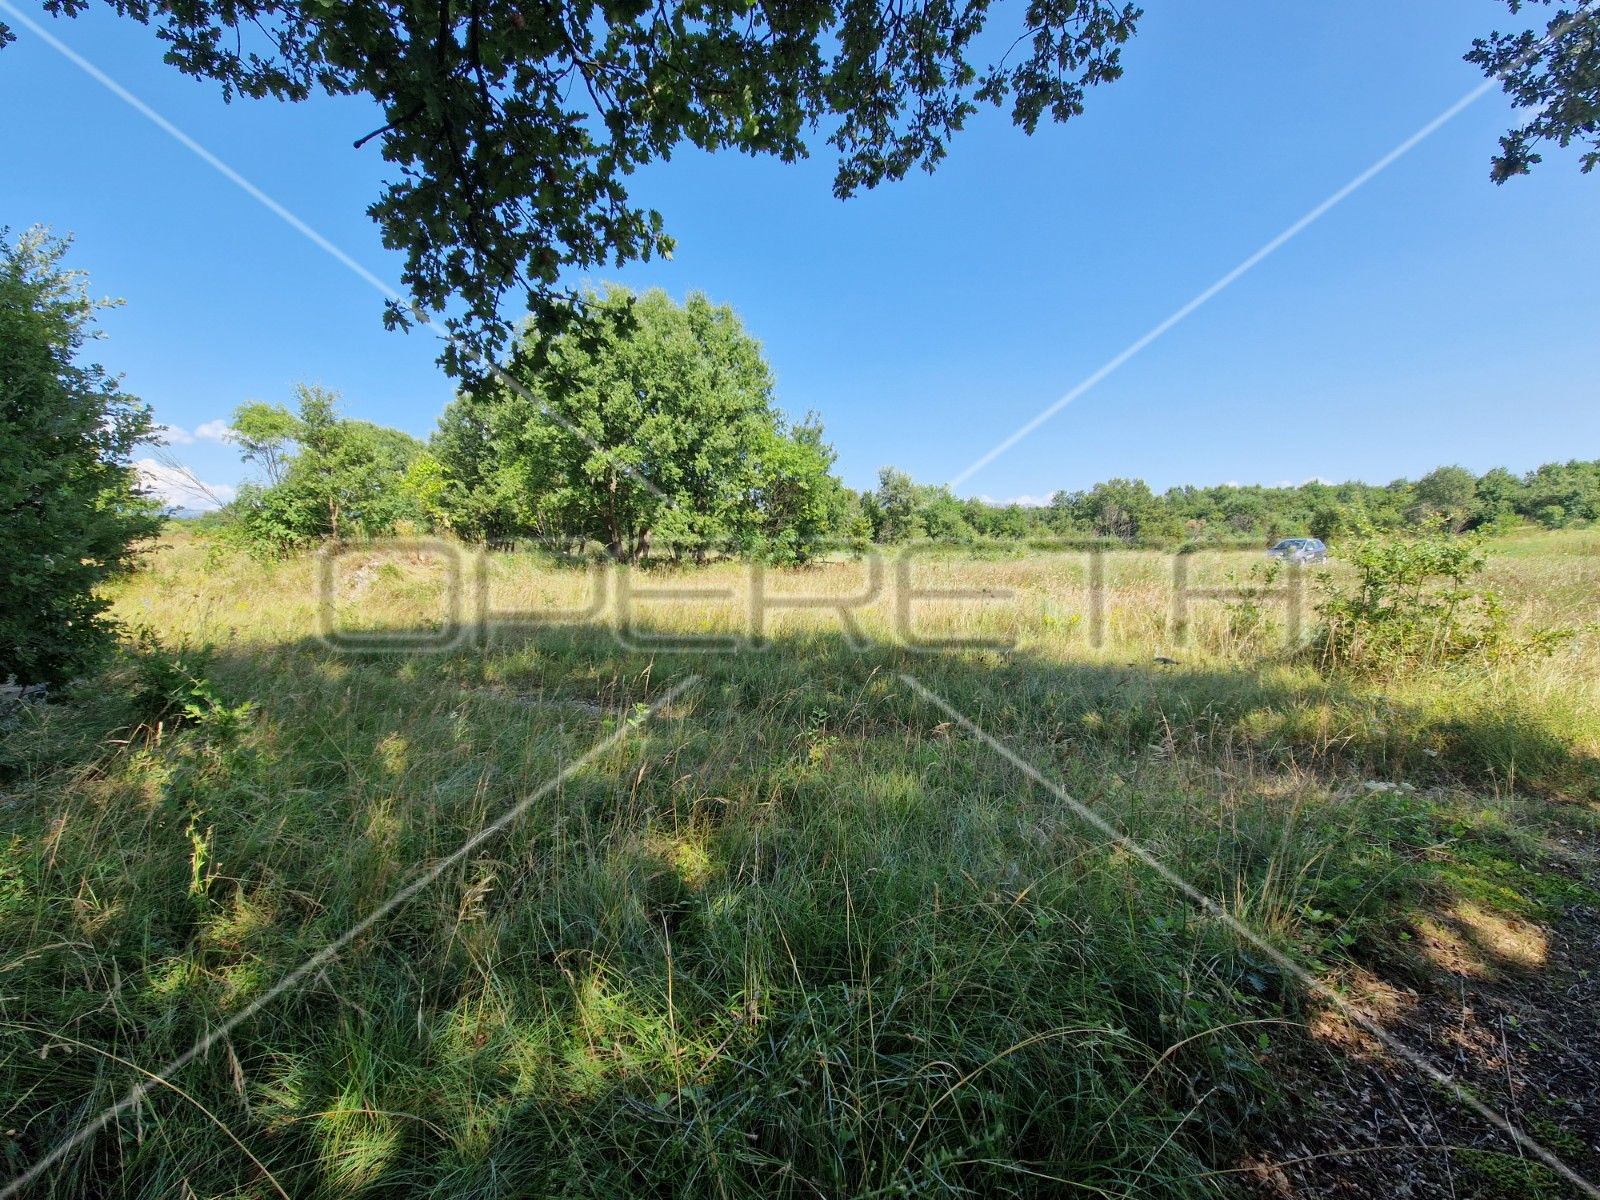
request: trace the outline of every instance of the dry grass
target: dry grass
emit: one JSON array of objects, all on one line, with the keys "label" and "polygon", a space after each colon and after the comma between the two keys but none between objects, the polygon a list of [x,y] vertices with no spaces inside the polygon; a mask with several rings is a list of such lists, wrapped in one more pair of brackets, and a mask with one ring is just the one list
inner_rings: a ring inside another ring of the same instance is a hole
[{"label": "dry grass", "polygon": [[[1090,560],[1064,553],[982,562],[926,555],[852,611],[857,645],[836,607],[872,591],[869,568],[847,561],[764,576],[766,593],[833,604],[769,612],[764,645],[715,650],[685,637],[750,635],[751,574],[735,565],[597,575],[522,554],[484,562],[488,609],[537,614],[443,653],[337,654],[319,642],[315,562],[261,564],[181,533],[118,589],[116,613],[174,645],[213,645],[206,676],[223,712],[250,700],[250,714],[155,723],[130,698],[148,664],[132,660],[7,733],[5,821],[15,835],[0,873],[0,1078],[9,1161],[29,1163],[140,1077],[118,1059],[155,1070],[603,737],[636,722],[624,738],[213,1051],[43,1176],[39,1194],[631,1196],[1213,1194],[1272,1095],[1273,1049],[1302,1006],[1297,988],[907,689],[907,670],[1314,970],[1341,970],[1404,930],[1419,904],[1457,899],[1489,921],[1536,920],[1567,896],[1542,870],[1550,801],[1592,804],[1600,722],[1592,643],[1581,639],[1550,660],[1358,684],[1322,678],[1289,650],[1275,603],[1191,595],[1186,633],[1175,629],[1170,556],[1108,555],[1098,638]],[[343,559],[331,595],[341,629],[428,632],[442,625],[449,573],[437,557],[357,548]],[[1578,622],[1600,581],[1593,557],[1531,552],[1495,570],[1523,622]],[[1213,553],[1183,561],[1190,588],[1249,584],[1256,556]],[[652,721],[637,711],[690,674],[700,682]],[[990,638],[1011,648],[916,649],[930,637]],[[974,595],[908,601],[905,583]]]}]

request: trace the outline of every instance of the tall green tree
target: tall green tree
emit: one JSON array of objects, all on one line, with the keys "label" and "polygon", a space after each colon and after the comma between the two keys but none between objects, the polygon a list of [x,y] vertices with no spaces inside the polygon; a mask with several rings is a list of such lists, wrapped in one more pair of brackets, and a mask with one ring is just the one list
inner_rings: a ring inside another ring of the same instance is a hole
[{"label": "tall green tree", "polygon": [[920,485],[917,495],[918,517],[927,537],[944,541],[968,541],[973,535],[973,531],[966,518],[961,501],[945,485]]},{"label": "tall green tree", "polygon": [[153,432],[150,411],[99,364],[82,361],[97,310],[114,302],[90,299],[84,275],[61,265],[69,244],[35,227],[13,241],[0,229],[0,544],[0,681],[9,676],[26,683],[60,681],[91,666],[112,636],[97,586],[127,563],[135,542],[160,528],[160,506],[140,491],[130,453]]},{"label": "tall green tree", "polygon": [[[824,479],[830,462],[817,429],[786,430],[772,402],[772,379],[759,347],[732,312],[695,293],[681,307],[660,291],[638,296],[615,286],[589,299],[591,321],[583,328],[548,334],[530,327],[506,380],[459,399],[438,434],[448,487],[469,496],[476,484],[509,509],[515,527],[549,538],[593,538],[619,558],[635,559],[649,549],[699,557],[712,547],[814,546],[819,515],[828,507]],[[473,445],[481,436],[490,451],[470,464],[444,446],[448,440]]]},{"label": "tall green tree", "polygon": [[441,475],[436,521],[439,526],[467,540],[485,542],[511,538],[521,531],[515,497],[510,491],[511,476],[498,459],[491,424],[498,394],[463,391],[446,407],[429,442],[430,453],[439,466]]},{"label": "tall green tree", "polygon": [[837,454],[825,440],[822,424],[816,414],[809,414],[805,420],[789,429],[777,422],[769,432],[756,461],[756,504],[759,514],[756,536],[747,547],[747,551],[769,560],[784,563],[807,562],[826,549],[838,538],[849,536],[855,514],[846,490],[831,470]]},{"label": "tall green tree", "polygon": [[1479,523],[1493,523],[1510,517],[1516,512],[1525,490],[1521,480],[1505,468],[1493,468],[1479,479],[1476,486],[1474,520]]},{"label": "tall green tree", "polygon": [[400,522],[420,516],[415,489],[407,484],[410,470],[424,450],[422,443],[403,432],[338,416],[337,394],[315,386],[298,385],[293,439],[298,448],[285,459],[277,484],[244,487],[233,506],[246,540],[268,549],[283,550],[325,539],[382,535],[392,532]]},{"label": "tall green tree", "polygon": [[1477,495],[1477,477],[1463,467],[1453,465],[1436,468],[1417,481],[1413,491],[1420,509],[1415,519],[1419,524],[1430,515],[1442,519],[1451,532],[1459,532],[1466,527],[1474,513]]},{"label": "tall green tree", "polygon": [[284,405],[251,402],[240,406],[233,415],[229,439],[239,447],[244,461],[261,469],[269,486],[281,483],[285,469],[301,430],[299,418]]},{"label": "tall green tree", "polygon": [[880,468],[871,511],[874,523],[873,531],[874,541],[890,544],[921,538],[928,534],[922,519],[919,486],[909,474],[892,467]]},{"label": "tall green tree", "polygon": [[1084,520],[1098,536],[1130,541],[1137,539],[1143,526],[1149,523],[1158,503],[1147,484],[1139,479],[1114,478],[1097,484],[1083,497],[1078,506]]}]

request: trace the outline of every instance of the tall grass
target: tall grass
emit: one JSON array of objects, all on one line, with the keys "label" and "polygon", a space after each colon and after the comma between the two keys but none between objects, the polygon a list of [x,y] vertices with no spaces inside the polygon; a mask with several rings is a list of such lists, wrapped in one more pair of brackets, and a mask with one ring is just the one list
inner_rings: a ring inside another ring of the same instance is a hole
[{"label": "tall grass", "polygon": [[[1179,639],[1161,555],[1109,558],[1104,641],[1091,645],[1087,564],[1069,556],[917,565],[925,586],[989,589],[996,602],[919,606],[921,633],[1015,636],[1015,649],[922,653],[900,644],[888,595],[860,616],[861,647],[821,608],[783,613],[765,650],[691,654],[618,644],[616,611],[503,630],[487,645],[436,655],[335,655],[316,641],[312,563],[257,564],[180,537],[118,591],[115,611],[170,645],[211,643],[207,680],[223,707],[254,702],[245,722],[153,716],[138,706],[135,659],[49,708],[25,710],[4,737],[6,854],[0,869],[0,1150],[18,1171],[219,1024],[623,723],[636,727],[506,829],[43,1175],[38,1195],[571,1196],[1212,1195],[1273,1100],[1272,1061],[1303,1007],[1292,983],[903,686],[907,670],[1301,961],[1329,973],[1392,935],[1424,899],[1473,887],[1486,853],[1536,870],[1540,853],[1530,790],[1571,803],[1592,798],[1597,679],[1584,641],[1550,662],[1361,684],[1330,684],[1282,649],[1275,609],[1197,598]],[[346,625],[422,630],[437,624],[445,576],[428,560],[375,554],[338,591]],[[739,629],[746,581],[732,565],[634,582],[707,592],[642,604],[631,618],[636,636]],[[1526,621],[1563,620],[1594,594],[1589,559],[1522,558],[1506,575]],[[580,611],[588,577],[526,556],[497,556],[489,566],[493,606]],[[768,588],[841,597],[862,591],[861,568],[842,563],[770,576]],[[1199,555],[1190,580],[1247,579],[1253,557]],[[650,722],[638,708],[693,673],[700,681]]]}]

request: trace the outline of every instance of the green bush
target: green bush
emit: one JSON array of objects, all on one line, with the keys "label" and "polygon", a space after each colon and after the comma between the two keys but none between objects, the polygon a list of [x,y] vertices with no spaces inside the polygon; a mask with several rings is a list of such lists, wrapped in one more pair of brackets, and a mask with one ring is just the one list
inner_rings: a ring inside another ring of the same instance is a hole
[{"label": "green bush", "polygon": [[129,649],[133,673],[132,698],[138,717],[147,723],[161,722],[173,726],[193,723],[222,740],[231,740],[248,722],[254,706],[249,700],[234,706],[224,702],[206,673],[212,659],[211,647],[182,645],[167,648],[148,628],[133,629]]},{"label": "green bush", "polygon": [[417,498],[407,486],[410,471],[425,456],[421,443],[402,432],[337,415],[337,395],[314,386],[298,385],[298,416],[279,406],[256,404],[242,406],[233,417],[246,461],[263,467],[269,485],[245,484],[232,506],[228,535],[244,549],[260,557],[278,556],[329,539],[391,535],[400,524],[423,517]]},{"label": "green bush", "polygon": [[1473,587],[1470,581],[1482,571],[1486,560],[1480,539],[1452,536],[1436,523],[1417,536],[1369,536],[1349,544],[1345,555],[1357,573],[1354,587],[1341,584],[1335,575],[1325,576],[1318,610],[1323,622],[1314,643],[1324,668],[1349,670],[1372,670],[1433,665],[1501,655],[1514,647],[1504,606],[1492,592]]},{"label": "green bush", "polygon": [[1550,504],[1540,508],[1535,515],[1537,520],[1549,529],[1559,529],[1565,527],[1568,522],[1566,510],[1561,504]]},{"label": "green bush", "polygon": [[99,304],[88,297],[84,276],[59,265],[69,245],[35,228],[11,243],[0,238],[0,517],[0,594],[0,681],[10,676],[24,684],[62,681],[83,672],[111,645],[111,627],[96,586],[127,564],[132,544],[160,527],[159,505],[141,494],[130,458],[134,447],[152,433],[148,407],[125,393],[101,366],[78,361]]}]

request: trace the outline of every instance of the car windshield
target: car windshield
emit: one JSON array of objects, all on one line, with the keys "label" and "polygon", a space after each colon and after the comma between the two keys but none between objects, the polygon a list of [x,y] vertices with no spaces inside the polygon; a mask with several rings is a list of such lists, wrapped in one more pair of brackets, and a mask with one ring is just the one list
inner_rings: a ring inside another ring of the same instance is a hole
[{"label": "car windshield", "polygon": [[1279,542],[1274,548],[1282,550],[1287,549],[1297,549],[1302,547],[1305,543],[1299,539],[1287,539]]}]

